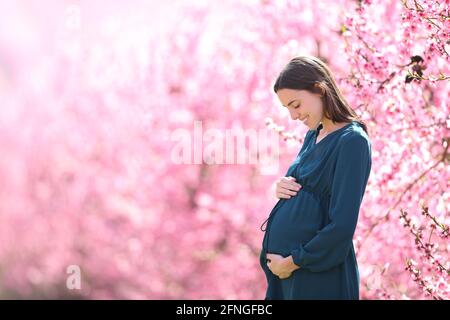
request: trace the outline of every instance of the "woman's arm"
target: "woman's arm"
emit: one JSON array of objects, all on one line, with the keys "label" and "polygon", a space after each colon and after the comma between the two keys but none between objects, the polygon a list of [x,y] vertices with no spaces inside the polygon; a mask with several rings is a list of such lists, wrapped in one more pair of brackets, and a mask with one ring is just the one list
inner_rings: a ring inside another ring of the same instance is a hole
[{"label": "woman's arm", "polygon": [[307,243],[291,251],[292,260],[294,264],[302,268],[315,272],[323,271],[334,267],[344,261],[350,249],[358,218],[360,206],[362,201],[371,168],[371,150],[370,143],[363,136],[353,135],[345,138],[339,152],[332,184],[329,214],[330,222],[322,229],[318,232],[316,236]]}]

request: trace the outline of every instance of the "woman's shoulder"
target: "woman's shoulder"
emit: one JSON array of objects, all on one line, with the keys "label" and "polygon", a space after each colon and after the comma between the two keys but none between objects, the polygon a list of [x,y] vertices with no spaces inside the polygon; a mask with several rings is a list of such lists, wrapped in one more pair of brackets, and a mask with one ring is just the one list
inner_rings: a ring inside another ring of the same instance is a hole
[{"label": "woman's shoulder", "polygon": [[352,125],[347,127],[344,131],[339,137],[338,144],[342,147],[352,148],[353,147],[361,147],[368,146],[370,149],[371,145],[370,140],[367,134],[362,127],[357,121],[353,121]]}]

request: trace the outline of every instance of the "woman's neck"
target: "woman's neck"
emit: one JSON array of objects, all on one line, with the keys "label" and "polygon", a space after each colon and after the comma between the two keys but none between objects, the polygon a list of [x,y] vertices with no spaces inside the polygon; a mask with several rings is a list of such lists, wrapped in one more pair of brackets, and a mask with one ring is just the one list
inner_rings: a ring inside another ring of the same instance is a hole
[{"label": "woman's neck", "polygon": [[320,133],[325,134],[332,132],[341,128],[348,124],[348,122],[337,123],[333,123],[332,120],[324,117],[321,122],[322,122],[322,127],[320,131]]}]

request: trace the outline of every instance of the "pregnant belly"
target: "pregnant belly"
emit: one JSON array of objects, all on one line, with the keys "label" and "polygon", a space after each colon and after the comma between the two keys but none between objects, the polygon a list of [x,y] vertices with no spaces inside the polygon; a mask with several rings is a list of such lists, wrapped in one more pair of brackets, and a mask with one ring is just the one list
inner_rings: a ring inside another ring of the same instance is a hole
[{"label": "pregnant belly", "polygon": [[268,233],[268,251],[272,253],[277,253],[286,256],[289,252],[300,244],[304,244],[311,240],[325,224],[326,218],[326,214],[322,208],[318,199],[308,191],[301,189],[297,195],[285,201],[282,206],[278,208],[273,217],[270,226],[267,231]]}]

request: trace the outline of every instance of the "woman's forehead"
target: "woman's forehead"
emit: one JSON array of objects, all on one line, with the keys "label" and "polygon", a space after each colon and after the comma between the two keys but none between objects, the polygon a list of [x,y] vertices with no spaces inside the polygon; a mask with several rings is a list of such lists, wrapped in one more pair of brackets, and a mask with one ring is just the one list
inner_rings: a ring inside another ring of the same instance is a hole
[{"label": "woman's forehead", "polygon": [[287,106],[294,100],[299,100],[306,99],[308,94],[309,93],[305,90],[284,89],[280,89],[277,93],[279,97],[283,104],[283,105]]}]

